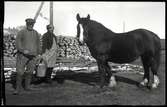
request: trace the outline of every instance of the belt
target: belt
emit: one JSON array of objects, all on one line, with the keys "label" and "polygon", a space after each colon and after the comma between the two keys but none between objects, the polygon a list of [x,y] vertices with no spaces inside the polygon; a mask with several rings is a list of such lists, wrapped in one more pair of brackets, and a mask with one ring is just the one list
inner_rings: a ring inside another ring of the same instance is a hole
[{"label": "belt", "polygon": [[32,59],[36,56],[34,55],[24,54],[23,52],[17,51],[17,53],[21,54],[31,60]]}]

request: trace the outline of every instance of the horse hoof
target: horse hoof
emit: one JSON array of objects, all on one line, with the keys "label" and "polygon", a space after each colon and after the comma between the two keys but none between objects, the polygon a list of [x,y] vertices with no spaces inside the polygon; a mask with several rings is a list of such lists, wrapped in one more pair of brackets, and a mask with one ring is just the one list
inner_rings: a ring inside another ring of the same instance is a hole
[{"label": "horse hoof", "polygon": [[149,85],[148,84],[148,80],[146,79],[144,79],[141,83],[140,81],[140,85],[145,86]]},{"label": "horse hoof", "polygon": [[158,84],[157,83],[153,83],[152,86],[153,90],[154,89],[158,87]]},{"label": "horse hoof", "polygon": [[114,76],[111,76],[110,81],[108,86],[111,87],[115,87],[116,85],[116,81]]},{"label": "horse hoof", "polygon": [[152,84],[152,88],[157,88],[160,82],[158,76],[154,75],[154,82]]},{"label": "horse hoof", "polygon": [[146,84],[143,80],[141,83],[140,81],[140,85],[143,86],[147,86],[147,82]]},{"label": "horse hoof", "polygon": [[110,82],[108,86],[111,87],[115,87],[117,85],[116,82],[111,82],[111,84]]},{"label": "horse hoof", "polygon": [[139,84],[136,85],[141,88],[146,86],[142,85],[144,84],[139,83]]}]

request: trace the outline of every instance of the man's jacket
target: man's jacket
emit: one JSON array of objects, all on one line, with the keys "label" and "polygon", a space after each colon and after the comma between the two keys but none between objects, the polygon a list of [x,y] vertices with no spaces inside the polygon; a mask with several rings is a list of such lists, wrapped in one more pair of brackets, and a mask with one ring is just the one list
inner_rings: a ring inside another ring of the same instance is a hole
[{"label": "man's jacket", "polygon": [[28,50],[30,52],[27,54],[35,56],[39,54],[40,54],[40,37],[37,31],[36,30],[32,30],[30,31],[26,29],[24,29],[19,32],[18,33],[16,39],[16,47],[18,51],[24,53],[24,50]]},{"label": "man's jacket", "polygon": [[46,49],[49,49],[47,50],[51,49],[51,48],[53,44],[53,40],[54,38],[56,43],[57,43],[57,39],[55,35],[53,34],[55,33],[51,33],[47,32],[42,36],[42,53],[45,53]]}]

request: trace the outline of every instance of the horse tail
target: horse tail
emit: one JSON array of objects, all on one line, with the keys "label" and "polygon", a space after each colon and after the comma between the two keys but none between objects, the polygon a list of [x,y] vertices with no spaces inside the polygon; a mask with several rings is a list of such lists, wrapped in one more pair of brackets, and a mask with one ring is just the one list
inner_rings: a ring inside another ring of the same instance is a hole
[{"label": "horse tail", "polygon": [[157,35],[154,37],[155,41],[156,48],[155,51],[155,57],[154,57],[157,63],[158,68],[159,67],[161,59],[161,43],[160,39]]},{"label": "horse tail", "polygon": [[158,67],[159,67],[161,58],[161,41],[160,37],[156,34],[154,32],[150,31],[153,36],[154,46],[155,47],[154,54],[154,58],[156,61]]}]

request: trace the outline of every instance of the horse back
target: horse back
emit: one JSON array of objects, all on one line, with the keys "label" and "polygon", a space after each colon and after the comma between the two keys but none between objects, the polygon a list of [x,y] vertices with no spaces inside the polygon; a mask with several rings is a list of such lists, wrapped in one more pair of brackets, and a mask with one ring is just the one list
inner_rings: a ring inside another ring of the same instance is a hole
[{"label": "horse back", "polygon": [[[160,39],[156,34],[148,30],[144,29],[139,29],[135,30],[131,32],[129,32],[130,34],[130,36],[135,36],[134,37],[134,41],[135,41],[138,48],[141,48],[142,47],[144,52],[151,51],[153,53],[155,53],[155,51],[160,49],[161,48]],[[130,38],[132,37],[130,37],[128,37]]]},{"label": "horse back", "polygon": [[[97,57],[102,55],[106,57],[105,58],[113,62],[120,63],[130,62],[136,59],[143,54],[148,53],[150,54],[148,55],[154,55],[160,48],[160,40],[158,36],[152,32],[144,29],[139,29],[124,33],[113,33],[111,30],[111,33],[108,29],[105,31],[99,31],[98,33],[96,32],[99,37],[96,37],[96,43],[94,46],[90,46],[90,50],[93,56]],[[103,32],[105,33],[102,33]]]},{"label": "horse back", "polygon": [[123,59],[127,59],[126,58],[130,60],[130,59],[134,59],[141,55],[146,54],[152,56],[153,56],[157,53],[156,52],[160,50],[160,39],[157,35],[150,31],[143,29],[139,29],[125,33],[116,34],[116,36],[114,38],[112,43],[111,44],[111,54],[113,54],[112,58],[113,57],[119,58],[117,57],[119,57]]}]

